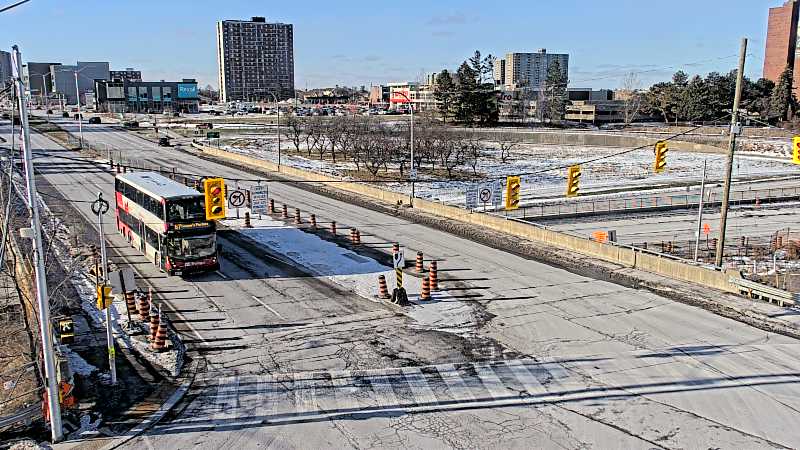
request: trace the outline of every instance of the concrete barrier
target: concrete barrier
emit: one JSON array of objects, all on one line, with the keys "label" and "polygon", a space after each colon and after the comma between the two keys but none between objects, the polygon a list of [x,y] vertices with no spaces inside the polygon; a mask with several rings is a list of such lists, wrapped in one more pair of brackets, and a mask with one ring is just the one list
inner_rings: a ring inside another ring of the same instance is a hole
[{"label": "concrete barrier", "polygon": [[[474,213],[464,209],[418,198],[414,198],[414,209],[453,220],[474,225],[537,242],[543,243],[606,261],[684,281],[690,282],[728,292],[738,293],[738,287],[730,282],[730,277],[741,278],[741,274],[736,271],[721,271],[633,248],[607,244],[539,227],[529,223],[488,214]],[[351,193],[360,195],[392,205],[409,200],[407,195],[382,189],[369,185],[344,181],[340,178],[320,174],[282,165],[279,171],[276,163],[194,143],[194,147],[212,156],[228,160],[246,166],[259,168],[304,180],[322,182],[337,182],[333,187]]]}]

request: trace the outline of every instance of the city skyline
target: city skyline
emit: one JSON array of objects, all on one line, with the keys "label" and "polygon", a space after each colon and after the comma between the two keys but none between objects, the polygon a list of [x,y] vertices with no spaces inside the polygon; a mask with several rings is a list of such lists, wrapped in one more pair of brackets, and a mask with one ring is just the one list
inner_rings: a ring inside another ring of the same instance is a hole
[{"label": "city skyline", "polygon": [[[681,67],[688,72],[730,71],[735,65],[739,39],[745,35],[752,41],[747,76],[760,78],[768,8],[782,2],[754,2],[733,8],[721,1],[679,2],[659,13],[659,21],[650,20],[651,7],[627,0],[602,5],[586,5],[576,0],[532,6],[521,2],[492,5],[491,12],[474,1],[436,4],[420,13],[419,2],[405,3],[403,7],[384,5],[378,11],[366,1],[355,1],[329,12],[320,2],[284,3],[265,8],[234,0],[216,9],[187,8],[188,2],[157,3],[150,1],[140,2],[137,9],[90,0],[82,3],[86,9],[69,9],[49,0],[36,0],[2,14],[0,23],[8,32],[2,49],[18,43],[26,61],[71,60],[110,60],[113,68],[136,67],[146,79],[197,78],[200,84],[218,87],[215,44],[215,23],[220,20],[265,16],[269,20],[295,24],[296,82],[297,88],[343,85],[366,85],[418,79],[430,72],[456,67],[476,49],[499,56],[509,52],[532,52],[539,48],[572,55],[570,79],[574,86],[616,88],[623,75],[630,71],[639,71],[644,85],[666,78]],[[23,25],[32,21],[50,29],[62,22],[79,29],[95,28],[104,38],[90,41],[52,40],[49,34]],[[136,27],[119,27],[115,21],[95,21],[94,13],[99,8],[107,15],[125,14]],[[697,13],[681,20],[681,2]],[[700,26],[710,16],[726,27]],[[627,24],[598,31],[612,20]],[[531,24],[531,19],[543,15],[551,19]],[[164,14],[149,14],[157,6]],[[653,32],[654,25],[662,26],[663,32]]]}]

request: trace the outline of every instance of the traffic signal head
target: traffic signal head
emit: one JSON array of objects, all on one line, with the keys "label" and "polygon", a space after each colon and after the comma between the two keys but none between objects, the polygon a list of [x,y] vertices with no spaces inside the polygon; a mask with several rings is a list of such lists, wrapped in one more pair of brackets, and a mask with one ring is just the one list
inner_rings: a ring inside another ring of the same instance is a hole
[{"label": "traffic signal head", "polygon": [[204,185],[205,202],[206,220],[215,220],[224,219],[226,216],[225,206],[226,202],[224,179],[220,178],[208,178],[203,181]]},{"label": "traffic signal head", "polygon": [[581,169],[579,165],[573,165],[568,168],[567,178],[566,197],[574,197],[578,195],[580,187],[579,185],[580,183]]},{"label": "traffic signal head", "polygon": [[655,155],[654,164],[654,172],[659,173],[663,172],[666,166],[666,158],[668,149],[668,145],[666,141],[658,141],[655,145],[654,151]]},{"label": "traffic signal head", "polygon": [[519,208],[520,201],[521,179],[519,176],[508,176],[506,182],[506,193],[505,210],[513,210]]},{"label": "traffic signal head", "polygon": [[794,164],[800,164],[800,136],[794,136],[793,138],[792,153],[792,159]]}]

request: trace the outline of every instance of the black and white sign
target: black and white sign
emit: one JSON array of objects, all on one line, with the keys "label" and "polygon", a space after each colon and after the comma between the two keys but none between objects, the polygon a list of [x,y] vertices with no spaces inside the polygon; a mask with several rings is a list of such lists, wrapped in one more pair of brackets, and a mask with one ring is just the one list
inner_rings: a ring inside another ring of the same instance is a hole
[{"label": "black and white sign", "polygon": [[399,252],[393,254],[393,267],[396,269],[400,269],[404,268],[405,264],[404,255],[402,248]]},{"label": "black and white sign", "polygon": [[257,185],[252,188],[251,193],[251,213],[255,214],[264,215],[268,214],[268,197],[269,191],[267,185]]},{"label": "black and white sign", "polygon": [[233,190],[229,196],[229,202],[230,206],[236,208],[240,207],[244,205],[246,200],[245,192],[238,190]]},{"label": "black and white sign", "polygon": [[466,189],[466,200],[465,205],[467,209],[476,209],[479,203],[478,200],[479,193],[478,190],[478,183],[473,183],[468,185]]}]

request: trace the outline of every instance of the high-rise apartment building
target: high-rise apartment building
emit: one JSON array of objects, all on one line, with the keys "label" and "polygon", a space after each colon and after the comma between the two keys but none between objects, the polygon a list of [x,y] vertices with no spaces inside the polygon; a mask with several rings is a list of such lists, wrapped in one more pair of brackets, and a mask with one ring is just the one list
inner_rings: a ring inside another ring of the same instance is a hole
[{"label": "high-rise apartment building", "polygon": [[502,74],[504,80],[503,84],[508,88],[526,87],[539,88],[546,79],[549,67],[554,61],[558,61],[565,79],[568,75],[569,54],[555,54],[547,53],[546,49],[541,49],[535,53],[507,53],[505,57],[505,62],[500,64],[495,61],[495,77]]},{"label": "high-rise apartment building", "polygon": [[2,88],[6,83],[11,81],[12,77],[11,54],[5,51],[0,51],[0,88]]},{"label": "high-rise apartment building", "polygon": [[294,98],[293,25],[281,23],[267,23],[263,17],[253,17],[252,20],[225,20],[217,22],[217,44],[220,93],[223,102],[271,100],[273,94],[280,100]]},{"label": "high-rise apartment building", "polygon": [[800,3],[796,0],[788,0],[781,6],[769,9],[768,26],[763,71],[763,77],[776,82],[787,66],[793,68],[793,83],[795,95],[800,96],[800,58],[798,58],[798,33],[800,10]]}]

